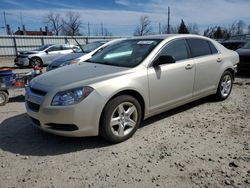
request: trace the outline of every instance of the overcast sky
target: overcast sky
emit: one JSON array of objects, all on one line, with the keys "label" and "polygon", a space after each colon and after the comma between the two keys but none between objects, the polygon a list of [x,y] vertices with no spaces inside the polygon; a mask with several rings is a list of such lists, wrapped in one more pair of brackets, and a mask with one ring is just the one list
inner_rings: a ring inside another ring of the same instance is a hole
[{"label": "overcast sky", "polygon": [[[250,25],[250,0],[211,0],[207,1],[199,0],[72,0],[0,0],[0,28],[4,25],[3,11],[6,12],[7,23],[11,25],[12,30],[17,30],[17,27],[21,25],[21,16],[27,30],[39,30],[40,27],[45,26],[44,21],[44,17],[50,12],[58,12],[63,15],[69,11],[79,12],[83,23],[82,33],[87,32],[87,23],[90,23],[91,32],[99,28],[101,23],[110,31],[115,35],[132,35],[141,15],[149,15],[154,31],[158,33],[158,25],[160,22],[163,26],[167,21],[167,7],[171,6],[171,25],[178,25],[183,18],[186,23],[197,23],[200,29],[202,30],[209,26],[219,25],[226,26],[230,25],[234,20],[241,20],[245,21],[247,25]],[[0,34],[4,34],[4,30],[0,29],[0,33]]]}]

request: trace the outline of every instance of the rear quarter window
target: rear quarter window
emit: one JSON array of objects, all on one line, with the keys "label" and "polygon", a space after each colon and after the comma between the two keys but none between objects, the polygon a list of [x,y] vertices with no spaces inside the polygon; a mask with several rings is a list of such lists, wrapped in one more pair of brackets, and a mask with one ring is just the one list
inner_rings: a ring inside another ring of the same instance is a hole
[{"label": "rear quarter window", "polygon": [[207,40],[199,39],[187,39],[188,43],[189,44],[192,56],[193,57],[198,57],[207,55],[211,55],[212,54],[209,43]]},{"label": "rear quarter window", "polygon": [[214,45],[215,44],[213,44],[209,41],[208,41],[211,51],[212,54],[217,54],[218,52],[218,51]]}]

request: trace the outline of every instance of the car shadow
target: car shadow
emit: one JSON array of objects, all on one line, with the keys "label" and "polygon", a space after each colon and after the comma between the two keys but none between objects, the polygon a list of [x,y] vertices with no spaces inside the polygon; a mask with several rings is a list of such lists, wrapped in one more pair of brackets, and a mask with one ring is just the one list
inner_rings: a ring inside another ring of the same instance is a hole
[{"label": "car shadow", "polygon": [[250,73],[248,72],[238,72],[236,75],[237,78],[250,79]]},{"label": "car shadow", "polygon": [[25,96],[23,95],[17,95],[19,96],[9,98],[9,102],[8,103],[22,102],[26,101],[25,100]]},{"label": "car shadow", "polygon": [[151,124],[161,120],[172,116],[190,109],[206,103],[212,103],[221,102],[215,99],[215,97],[211,96],[210,96],[203,98],[192,102],[181,106],[173,109],[171,110],[166,111],[157,115],[151,117],[143,121],[140,127],[141,128],[145,126],[147,126]]},{"label": "car shadow", "polygon": [[81,150],[106,147],[106,146],[111,145],[99,137],[74,138],[63,137],[50,134],[42,131],[32,125],[30,120],[27,114],[22,114],[10,118],[3,121],[0,126],[0,149],[16,154],[31,156],[48,156],[46,155],[52,156],[66,153],[75,152]]},{"label": "car shadow", "polygon": [[[53,135],[42,131],[32,125],[30,120],[27,114],[21,114],[7,119],[2,122],[0,126],[0,147],[2,150],[10,152],[16,154],[32,156],[52,156],[57,155],[89,149],[100,148],[106,147],[112,145],[99,137],[74,138],[64,137]],[[172,116],[194,107],[210,102],[216,102],[212,97],[208,97],[188,104],[160,114],[147,119],[141,123],[140,129],[153,123]]]}]

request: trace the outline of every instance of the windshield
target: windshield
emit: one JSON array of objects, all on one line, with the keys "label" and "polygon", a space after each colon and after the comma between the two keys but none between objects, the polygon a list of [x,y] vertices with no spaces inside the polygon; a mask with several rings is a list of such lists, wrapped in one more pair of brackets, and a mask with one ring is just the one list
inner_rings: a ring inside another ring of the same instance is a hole
[{"label": "windshield", "polygon": [[[105,41],[100,41],[102,42],[95,42],[84,45],[81,46],[84,52],[85,53],[89,53],[93,51],[97,48],[106,43]],[[83,51],[81,49],[77,49],[76,51],[75,49],[75,52],[80,53]]]},{"label": "windshield", "polygon": [[52,45],[44,45],[36,49],[33,50],[35,51],[42,51],[46,49],[50,46]]},{"label": "windshield", "polygon": [[250,41],[246,43],[242,48],[245,49],[250,49]]},{"label": "windshield", "polygon": [[95,63],[111,65],[125,67],[134,67],[140,64],[147,56],[162,40],[158,39],[132,39],[130,40],[125,40],[115,44],[107,47],[100,52],[95,55],[89,60],[86,62],[91,62]]}]

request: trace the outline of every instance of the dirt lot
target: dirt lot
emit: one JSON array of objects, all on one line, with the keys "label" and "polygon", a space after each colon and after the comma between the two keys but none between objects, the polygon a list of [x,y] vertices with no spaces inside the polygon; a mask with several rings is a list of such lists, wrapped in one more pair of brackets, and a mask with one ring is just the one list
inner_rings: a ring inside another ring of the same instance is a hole
[{"label": "dirt lot", "polygon": [[141,127],[132,138],[125,142],[117,145],[110,145],[100,138],[96,137],[88,138],[65,138],[44,133],[32,126],[25,112],[23,97],[12,98],[6,106],[0,108],[0,187],[158,187],[250,187],[250,77],[242,77],[236,79],[231,96],[226,101],[217,102],[210,98],[200,100],[146,120]]}]

